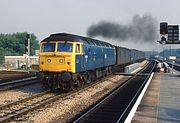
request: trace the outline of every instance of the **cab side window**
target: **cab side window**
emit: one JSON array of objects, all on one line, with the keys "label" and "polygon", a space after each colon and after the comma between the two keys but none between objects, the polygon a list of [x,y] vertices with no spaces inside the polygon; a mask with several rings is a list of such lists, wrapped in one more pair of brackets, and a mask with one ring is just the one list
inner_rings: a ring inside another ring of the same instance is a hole
[{"label": "cab side window", "polygon": [[80,44],[76,44],[76,53],[80,53]]}]

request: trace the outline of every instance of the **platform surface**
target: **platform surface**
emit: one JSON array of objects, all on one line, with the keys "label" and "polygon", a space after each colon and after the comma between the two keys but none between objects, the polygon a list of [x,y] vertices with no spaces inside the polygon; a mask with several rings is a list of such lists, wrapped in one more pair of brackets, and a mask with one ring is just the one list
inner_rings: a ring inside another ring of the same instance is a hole
[{"label": "platform surface", "polygon": [[165,74],[155,73],[155,74],[143,98],[132,120],[132,123],[180,123],[180,76],[175,75],[171,74]]}]

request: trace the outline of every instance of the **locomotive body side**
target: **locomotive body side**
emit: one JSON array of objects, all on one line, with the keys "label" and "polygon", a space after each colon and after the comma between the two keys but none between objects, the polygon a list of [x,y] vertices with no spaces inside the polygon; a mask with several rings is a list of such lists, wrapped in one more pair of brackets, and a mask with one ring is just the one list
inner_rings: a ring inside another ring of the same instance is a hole
[{"label": "locomotive body side", "polygon": [[51,88],[59,87],[67,89],[73,88],[75,84],[76,85],[87,83],[91,81],[112,73],[114,64],[115,64],[115,49],[111,44],[104,42],[74,35],[68,34],[54,34],[49,37],[45,39],[41,42],[39,58],[40,69],[39,70],[42,74],[44,79],[45,85],[46,85]]},{"label": "locomotive body side", "polygon": [[115,56],[114,51],[115,53],[115,49],[114,47],[110,47],[98,46],[94,45],[84,44],[83,48],[84,54],[81,56],[76,55],[76,72],[81,72],[95,69],[100,68],[101,68],[113,65],[115,64]]}]

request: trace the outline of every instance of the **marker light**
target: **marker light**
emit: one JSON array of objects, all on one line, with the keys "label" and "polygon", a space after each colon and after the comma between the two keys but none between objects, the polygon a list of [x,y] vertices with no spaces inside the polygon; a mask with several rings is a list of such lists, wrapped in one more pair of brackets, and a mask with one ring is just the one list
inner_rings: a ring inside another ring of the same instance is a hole
[{"label": "marker light", "polygon": [[51,59],[48,59],[47,62],[50,63],[51,61]]}]

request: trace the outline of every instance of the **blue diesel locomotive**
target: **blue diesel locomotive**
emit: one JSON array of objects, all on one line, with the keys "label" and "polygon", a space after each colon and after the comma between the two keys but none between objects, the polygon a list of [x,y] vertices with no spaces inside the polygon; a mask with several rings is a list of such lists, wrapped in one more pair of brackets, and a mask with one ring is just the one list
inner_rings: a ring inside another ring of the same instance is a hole
[{"label": "blue diesel locomotive", "polygon": [[56,34],[52,34],[48,37],[41,41],[40,45],[39,64],[39,70],[42,74],[44,79],[43,81],[45,85],[51,88],[61,88],[67,90],[72,90],[76,86],[81,86],[86,83],[90,83],[90,82],[102,77],[107,76],[113,73],[119,67],[121,67],[126,64],[130,64],[132,62],[137,60],[141,60],[145,57],[143,52],[136,50],[131,50],[126,48],[115,46],[109,43],[89,38],[71,34],[63,33]]}]

